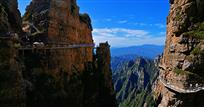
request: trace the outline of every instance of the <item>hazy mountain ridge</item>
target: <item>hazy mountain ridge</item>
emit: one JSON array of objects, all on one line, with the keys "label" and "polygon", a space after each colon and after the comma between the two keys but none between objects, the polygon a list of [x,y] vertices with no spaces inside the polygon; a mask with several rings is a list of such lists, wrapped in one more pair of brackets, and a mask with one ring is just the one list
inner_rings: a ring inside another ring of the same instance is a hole
[{"label": "hazy mountain ridge", "polygon": [[128,47],[116,48],[112,47],[114,48],[111,48],[111,55],[112,57],[119,56],[129,55],[138,56],[142,56],[148,58],[154,59],[155,57],[163,52],[164,46],[152,45],[142,45],[140,46],[132,46]]}]

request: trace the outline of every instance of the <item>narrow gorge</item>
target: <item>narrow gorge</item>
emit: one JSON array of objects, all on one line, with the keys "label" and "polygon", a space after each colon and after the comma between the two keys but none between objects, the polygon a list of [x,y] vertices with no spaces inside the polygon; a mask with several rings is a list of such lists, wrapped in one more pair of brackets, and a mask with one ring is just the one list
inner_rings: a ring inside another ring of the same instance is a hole
[{"label": "narrow gorge", "polygon": [[[77,0],[30,0],[26,8],[25,13],[21,14],[21,10],[18,3],[24,0],[0,0],[0,107],[204,107],[204,41],[204,0],[164,0],[169,2],[169,14],[166,20],[166,25],[160,24],[162,16],[155,15],[156,7],[163,12],[160,6],[164,1],[128,1],[123,0],[113,1],[91,1],[91,3],[103,9],[99,10],[87,5],[85,5],[93,10],[89,12],[95,17],[90,17],[88,13],[81,13]],[[164,36],[158,35],[166,35],[165,45],[159,42],[164,41]],[[163,34],[162,30],[166,30],[166,34]],[[109,41],[96,44],[100,41]],[[152,19],[153,15],[157,16]],[[105,8],[101,5],[105,4]],[[139,16],[132,14],[138,14]]]}]

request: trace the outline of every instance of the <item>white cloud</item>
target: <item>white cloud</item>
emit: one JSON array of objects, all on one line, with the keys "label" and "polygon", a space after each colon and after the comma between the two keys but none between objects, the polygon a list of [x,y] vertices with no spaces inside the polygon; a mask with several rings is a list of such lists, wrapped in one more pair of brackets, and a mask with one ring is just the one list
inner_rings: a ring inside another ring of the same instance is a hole
[{"label": "white cloud", "polygon": [[100,29],[95,29],[93,30],[93,34],[96,36],[100,36],[113,37],[122,36],[126,37],[130,37],[141,38],[143,36],[148,34],[149,33],[143,30],[128,29],[122,28],[102,28]]},{"label": "white cloud", "polygon": [[135,23],[134,24],[134,25],[139,26],[145,26],[149,25],[141,22],[137,22]]},{"label": "white cloud", "polygon": [[108,41],[112,47],[123,47],[136,45],[151,44],[159,45],[163,45],[165,41],[165,35],[161,34],[163,35],[157,34],[159,35],[153,35],[148,32],[144,30],[131,29],[119,28],[109,28],[111,29],[106,28],[102,28],[100,29],[94,29],[93,31],[93,35],[95,43],[98,44],[101,42],[105,42]]},{"label": "white cloud", "polygon": [[134,23],[133,24],[133,25],[138,26],[148,26],[160,28],[163,29],[161,28],[166,28],[166,25],[164,24],[159,23],[153,24],[149,24],[140,22],[136,22]]}]

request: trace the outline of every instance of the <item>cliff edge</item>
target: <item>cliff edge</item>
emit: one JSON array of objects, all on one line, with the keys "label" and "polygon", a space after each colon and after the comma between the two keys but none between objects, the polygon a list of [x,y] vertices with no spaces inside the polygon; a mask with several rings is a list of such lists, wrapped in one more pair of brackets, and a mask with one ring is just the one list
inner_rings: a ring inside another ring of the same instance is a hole
[{"label": "cliff edge", "polygon": [[155,91],[155,98],[159,107],[165,107],[169,106],[171,107],[175,106],[182,107],[193,107],[191,106],[201,107],[204,105],[201,100],[202,100],[204,93],[203,94],[204,84],[204,71],[203,65],[204,61],[203,57],[204,45],[204,18],[203,14],[204,10],[204,1],[200,0],[170,0],[170,10],[169,15],[167,19],[167,24],[166,43],[165,48],[162,59],[160,65],[160,73],[158,79],[153,87]]}]

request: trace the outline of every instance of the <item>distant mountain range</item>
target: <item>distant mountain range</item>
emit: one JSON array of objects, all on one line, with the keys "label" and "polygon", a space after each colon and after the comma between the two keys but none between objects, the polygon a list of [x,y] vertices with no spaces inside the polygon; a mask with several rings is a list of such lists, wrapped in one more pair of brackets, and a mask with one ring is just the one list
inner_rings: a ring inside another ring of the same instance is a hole
[{"label": "distant mountain range", "polygon": [[158,67],[157,69],[158,60],[154,59],[159,55],[163,53],[164,46],[151,45],[143,45],[141,46],[135,46],[120,48],[112,48],[111,51],[111,55],[112,53],[111,59],[112,77],[114,86],[116,93],[116,98],[120,107],[143,107],[144,105],[148,105],[148,107],[152,107],[156,104],[153,101],[153,96],[152,98],[151,88],[154,81],[158,74]]},{"label": "distant mountain range", "polygon": [[134,46],[119,48],[111,48],[111,55],[112,57],[123,56],[140,56],[152,59],[154,59],[157,55],[162,54],[163,50],[164,50],[164,46],[152,45],[143,45],[139,46]]}]

